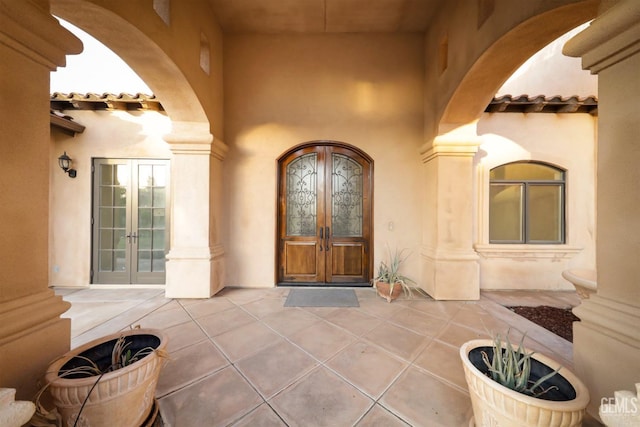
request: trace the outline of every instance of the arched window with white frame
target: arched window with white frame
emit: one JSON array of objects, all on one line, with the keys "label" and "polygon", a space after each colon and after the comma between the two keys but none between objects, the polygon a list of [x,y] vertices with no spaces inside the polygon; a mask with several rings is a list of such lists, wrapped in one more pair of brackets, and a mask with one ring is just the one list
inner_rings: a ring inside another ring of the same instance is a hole
[{"label": "arched window with white frame", "polygon": [[566,171],[550,164],[531,161],[518,161],[493,168],[490,172],[489,231],[489,242],[499,244],[565,244],[565,193]]}]

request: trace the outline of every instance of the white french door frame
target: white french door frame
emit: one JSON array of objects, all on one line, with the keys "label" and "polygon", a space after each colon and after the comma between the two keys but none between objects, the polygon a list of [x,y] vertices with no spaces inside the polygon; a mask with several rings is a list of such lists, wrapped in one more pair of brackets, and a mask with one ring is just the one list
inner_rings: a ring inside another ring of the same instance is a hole
[{"label": "white french door frame", "polygon": [[91,283],[101,285],[129,285],[164,284],[166,279],[165,258],[169,248],[170,229],[170,218],[169,159],[117,158],[94,158],[92,162],[92,250]]}]

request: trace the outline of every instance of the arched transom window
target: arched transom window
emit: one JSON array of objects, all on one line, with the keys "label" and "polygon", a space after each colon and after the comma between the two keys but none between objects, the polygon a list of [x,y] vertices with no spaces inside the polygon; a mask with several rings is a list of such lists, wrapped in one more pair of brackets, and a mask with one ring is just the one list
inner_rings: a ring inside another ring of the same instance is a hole
[{"label": "arched transom window", "polygon": [[535,244],[565,244],[565,170],[543,163],[522,161],[506,164],[492,169],[490,173],[489,236],[490,243]]}]

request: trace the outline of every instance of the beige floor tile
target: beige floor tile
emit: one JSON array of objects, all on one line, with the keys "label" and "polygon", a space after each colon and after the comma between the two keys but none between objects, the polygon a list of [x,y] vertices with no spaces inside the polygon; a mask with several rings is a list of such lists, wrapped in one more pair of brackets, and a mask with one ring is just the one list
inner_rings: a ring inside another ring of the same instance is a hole
[{"label": "beige floor tile", "polygon": [[203,427],[226,426],[248,413],[264,401],[243,378],[232,367],[228,367],[158,401],[165,427]]},{"label": "beige floor tile", "polygon": [[345,329],[355,335],[360,336],[370,331],[383,322],[379,319],[360,310],[346,309],[337,310],[329,314],[325,319],[332,323],[337,325]]},{"label": "beige floor tile", "polygon": [[317,366],[317,362],[301,350],[292,344],[284,340],[262,350],[255,354],[239,361],[235,365],[240,372],[247,378],[266,399],[269,398]]},{"label": "beige floor tile", "polygon": [[124,311],[128,310],[138,305],[139,301],[117,301],[113,302],[99,301],[84,301],[73,303],[71,308],[60,317],[65,318],[71,318],[71,336],[77,336],[103,323],[108,320],[116,317]]},{"label": "beige floor tile", "polygon": [[160,289],[126,289],[122,288],[106,289],[72,289],[56,288],[56,294],[64,295],[64,299],[71,302],[79,302],[83,301],[87,302],[128,301],[144,301],[164,294],[164,290]]},{"label": "beige floor tile", "polygon": [[447,324],[446,320],[443,320],[421,311],[416,310],[409,308],[407,308],[396,312],[389,320],[394,323],[404,327],[422,335],[429,336],[436,336]]},{"label": "beige floor tile", "polygon": [[410,308],[427,313],[442,320],[448,320],[456,314],[459,309],[463,306],[463,303],[458,301],[437,301],[424,299],[422,300],[415,300],[411,301],[407,304]]},{"label": "beige floor tile", "polygon": [[231,309],[237,306],[226,298],[218,297],[214,297],[207,300],[203,300],[193,304],[183,305],[193,318],[198,318],[223,311]]},{"label": "beige floor tile", "polygon": [[412,362],[431,339],[395,325],[388,323],[383,323],[362,337],[363,338],[382,347],[393,354],[407,361]]},{"label": "beige floor tile", "polygon": [[210,337],[214,337],[241,326],[255,321],[255,318],[248,314],[243,310],[237,307],[226,310],[220,312],[198,318],[196,321]]},{"label": "beige floor tile", "polygon": [[436,338],[445,343],[455,347],[459,347],[467,341],[474,339],[479,339],[492,338],[489,333],[480,332],[475,330],[452,323],[449,323]]},{"label": "beige floor tile", "polygon": [[283,310],[283,306],[284,302],[278,299],[270,298],[262,298],[242,305],[242,308],[254,316],[259,319],[263,318],[271,314],[279,312]]},{"label": "beige floor tile", "polygon": [[265,317],[262,321],[279,333],[285,336],[289,336],[303,329],[321,321],[318,317],[306,311],[299,308],[283,308],[283,310]]},{"label": "beige floor tile", "polygon": [[273,345],[283,340],[283,338],[261,323],[255,321],[219,335],[213,338],[214,341],[227,357],[233,362],[251,355],[271,345]]},{"label": "beige floor tile", "polygon": [[399,359],[392,356],[378,347],[359,340],[352,344],[326,363],[326,366],[334,370],[362,392],[375,399],[379,398],[383,393],[408,365]]},{"label": "beige floor tile", "polygon": [[509,329],[509,325],[495,318],[480,307],[469,305],[461,308],[452,318],[451,322],[455,323],[488,335],[492,336],[496,333],[504,333]]},{"label": "beige floor tile", "polygon": [[192,320],[183,307],[176,303],[174,306],[172,303],[170,308],[165,307],[155,311],[140,319],[137,323],[142,327],[146,327],[160,329],[166,328],[183,323],[188,322]]},{"label": "beige floor tile", "polygon": [[167,350],[171,353],[204,340],[209,339],[199,326],[193,322],[186,322],[163,330],[168,336],[168,345]]},{"label": "beige floor tile", "polygon": [[270,406],[265,403],[244,417],[236,423],[232,424],[233,427],[286,427],[286,425],[271,408]]},{"label": "beige floor tile", "polygon": [[472,414],[471,403],[468,395],[411,366],[401,376],[382,397],[378,402],[388,410],[396,414],[407,423],[416,427],[436,427],[467,426]]},{"label": "beige floor tile", "polygon": [[386,302],[387,301],[379,297],[374,299],[363,299],[360,303],[360,309],[364,312],[380,318],[386,319],[390,317],[396,312],[404,308],[404,306],[395,301],[390,303]]},{"label": "beige floor tile", "polygon": [[432,374],[458,387],[465,392],[467,388],[462,365],[459,354],[459,349],[436,340],[432,341],[416,359],[414,365],[426,370]]},{"label": "beige floor tile", "polygon": [[363,287],[355,288],[354,291],[359,301],[363,299],[368,299],[381,298],[379,297],[378,297],[373,286],[368,286],[370,287]]},{"label": "beige floor tile", "polygon": [[270,402],[272,406],[290,427],[307,427],[311,426],[320,427],[352,426],[366,413],[374,402],[324,367],[320,367],[273,398]]},{"label": "beige floor tile", "polygon": [[335,307],[301,307],[302,309],[319,317],[324,318],[328,317],[329,316],[337,310],[341,310]]},{"label": "beige floor tile", "polygon": [[301,330],[289,337],[291,341],[320,361],[324,361],[331,357],[357,339],[357,337],[348,333],[342,329],[327,322],[317,322],[311,326]]},{"label": "beige floor tile", "polygon": [[156,394],[158,396],[163,396],[169,393],[180,389],[193,382],[221,369],[229,364],[227,360],[210,341],[203,341],[170,354],[170,358],[163,368],[158,383]]},{"label": "beige floor tile", "polygon": [[227,298],[239,306],[262,298],[284,298],[288,292],[288,289],[284,288],[247,288],[227,287],[218,293],[215,297],[223,297]]},{"label": "beige floor tile", "polygon": [[356,426],[359,427],[407,427],[409,425],[382,407],[376,404],[362,419]]}]

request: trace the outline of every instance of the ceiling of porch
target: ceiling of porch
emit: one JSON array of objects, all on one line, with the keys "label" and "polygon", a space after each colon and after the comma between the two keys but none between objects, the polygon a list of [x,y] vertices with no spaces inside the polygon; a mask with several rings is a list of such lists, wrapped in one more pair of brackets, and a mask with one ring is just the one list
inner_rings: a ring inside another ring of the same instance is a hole
[{"label": "ceiling of porch", "polygon": [[447,0],[276,0],[209,0],[223,30],[228,33],[328,33],[371,32],[387,33],[394,32],[424,32],[438,8]]}]

